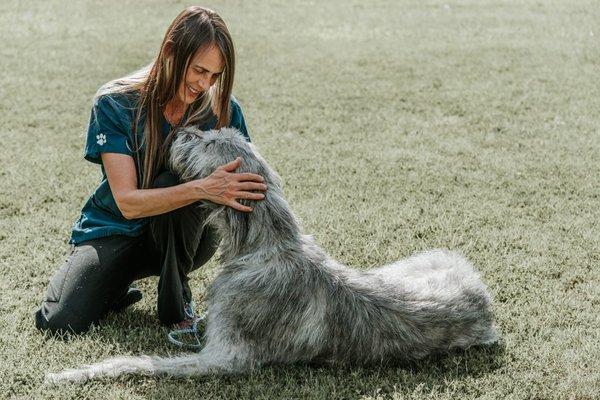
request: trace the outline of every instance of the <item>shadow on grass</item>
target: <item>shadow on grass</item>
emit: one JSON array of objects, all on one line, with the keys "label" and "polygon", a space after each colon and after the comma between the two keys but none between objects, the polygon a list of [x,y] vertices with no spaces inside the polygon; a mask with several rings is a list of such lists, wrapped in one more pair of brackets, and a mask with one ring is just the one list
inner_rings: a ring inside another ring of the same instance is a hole
[{"label": "shadow on grass", "polygon": [[57,340],[67,342],[90,340],[99,345],[110,343],[118,344],[120,349],[137,354],[160,354],[171,353],[181,350],[171,346],[166,339],[167,328],[161,324],[155,314],[148,310],[131,308],[118,313],[111,312],[104,318],[92,326],[89,331],[83,333],[61,332],[57,333],[45,332],[43,340],[50,341]]},{"label": "shadow on grass", "polygon": [[357,399],[369,396],[379,399],[391,398],[396,396],[437,393],[443,393],[450,389],[454,391],[461,386],[461,382],[469,381],[493,372],[503,364],[504,345],[497,345],[488,347],[480,347],[429,358],[415,363],[400,365],[360,367],[350,366],[315,366],[311,365],[271,366],[246,375],[196,377],[185,379],[179,379],[160,377],[160,384],[143,393],[150,398],[168,398],[175,393],[185,393],[199,398],[250,399]]}]

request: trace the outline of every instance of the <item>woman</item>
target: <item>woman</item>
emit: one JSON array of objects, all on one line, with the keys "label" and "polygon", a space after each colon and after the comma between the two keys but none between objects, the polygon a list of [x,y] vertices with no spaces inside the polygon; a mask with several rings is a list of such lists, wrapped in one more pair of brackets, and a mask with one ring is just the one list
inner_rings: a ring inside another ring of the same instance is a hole
[{"label": "woman", "polygon": [[204,264],[215,252],[219,239],[211,228],[202,229],[202,216],[193,203],[199,200],[207,200],[232,207],[242,212],[251,212],[251,208],[238,203],[237,199],[261,200],[266,187],[260,175],[234,173],[240,162],[239,158],[223,166],[207,178],[181,184],[165,167],[165,154],[176,128],[189,125],[199,126],[203,130],[234,126],[249,140],[244,118],[239,104],[231,95],[235,66],[234,49],[230,35],[222,19],[213,11],[199,7],[189,7],[179,14],[167,30],[157,58],[148,67],[103,86],[95,96],[85,149],[85,159],[101,165],[103,180],[83,207],[80,218],[74,225],[70,242],[73,246],[71,253],[64,264],[51,279],[45,300],[35,315],[36,327],[53,331],[84,332],[111,310],[118,311],[141,299],[141,292],[129,286],[134,280],[153,275],[160,276],[158,288],[158,316],[162,323],[185,327],[195,317],[190,311],[192,296],[188,283],[188,273]]}]

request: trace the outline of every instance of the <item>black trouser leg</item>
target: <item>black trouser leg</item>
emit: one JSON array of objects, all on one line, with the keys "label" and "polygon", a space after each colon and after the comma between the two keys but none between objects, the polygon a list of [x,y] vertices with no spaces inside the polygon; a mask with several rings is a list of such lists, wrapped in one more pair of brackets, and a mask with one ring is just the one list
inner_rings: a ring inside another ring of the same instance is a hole
[{"label": "black trouser leg", "polygon": [[111,236],[85,242],[73,248],[65,262],[52,278],[49,284],[45,298],[35,316],[35,322],[38,329],[49,330],[55,332],[71,332],[80,333],[86,331],[94,323],[101,319],[110,310],[113,303],[123,294],[139,272],[139,268],[146,265],[157,256],[148,251],[142,237],[134,238],[123,236]]},{"label": "black trouser leg", "polygon": [[[211,227],[202,228],[205,215],[197,205],[193,204],[175,210],[171,212],[155,216],[150,223],[150,229],[153,238],[162,256],[160,277],[158,287],[158,297],[157,308],[159,319],[165,324],[171,324],[180,322],[186,318],[184,309],[185,303],[192,301],[192,294],[188,282],[188,274],[209,260],[215,252],[219,242],[219,238]],[[179,183],[176,177],[168,173],[163,173],[156,179],[154,187],[168,187]]]}]

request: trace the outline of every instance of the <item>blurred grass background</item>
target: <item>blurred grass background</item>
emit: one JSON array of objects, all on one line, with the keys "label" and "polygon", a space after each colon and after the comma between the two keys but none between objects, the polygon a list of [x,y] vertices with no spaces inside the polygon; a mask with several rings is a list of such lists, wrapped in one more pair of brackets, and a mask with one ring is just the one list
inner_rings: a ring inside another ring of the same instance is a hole
[{"label": "blurred grass background", "polygon": [[[118,354],[175,354],[155,316],[156,278],[140,282],[145,299],[123,314],[113,315],[88,335],[60,340],[36,332],[32,318],[50,277],[66,256],[70,229],[83,204],[100,179],[100,168],[82,160],[84,136],[93,94],[100,85],[144,65],[155,56],[167,26],[187,2],[173,1],[115,1],[3,0],[0,7],[0,203],[0,397],[15,399],[172,399],[176,398],[243,399],[307,398],[324,399],[594,399],[600,392],[600,269],[599,212],[600,9],[596,1],[262,1],[209,1],[203,4],[222,14],[238,48],[235,94],[242,104],[254,143],[284,179],[286,196],[308,232],[336,259],[356,268],[370,268],[429,248],[446,247],[460,250],[476,265],[495,297],[496,318],[503,336],[502,345],[491,349],[474,349],[404,367],[372,368],[271,367],[246,376],[181,379],[139,377],[95,382],[81,386],[43,387],[43,374]],[[191,281],[198,301],[219,265],[213,261]]]}]

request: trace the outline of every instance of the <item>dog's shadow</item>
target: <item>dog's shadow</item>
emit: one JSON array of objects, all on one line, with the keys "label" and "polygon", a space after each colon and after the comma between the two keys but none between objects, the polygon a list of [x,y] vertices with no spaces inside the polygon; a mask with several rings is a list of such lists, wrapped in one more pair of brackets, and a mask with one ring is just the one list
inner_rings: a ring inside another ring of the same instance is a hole
[{"label": "dog's shadow", "polygon": [[[269,387],[269,398],[315,398],[338,399],[356,399],[371,398],[375,399],[396,398],[411,398],[416,395],[426,395],[445,392],[450,388],[454,390],[463,382],[467,382],[490,373],[502,365],[503,346],[484,347],[476,348],[428,358],[415,363],[405,364],[361,367],[357,366],[319,366],[315,365],[281,366],[273,366],[250,377],[246,377],[244,381],[226,381],[225,385],[250,386],[262,386]],[[296,394],[288,397],[288,393]]]},{"label": "dog's shadow", "polygon": [[[502,343],[494,346],[477,347],[434,356],[410,364],[371,366],[280,365],[265,367],[248,374],[236,375],[214,375],[188,378],[156,377],[122,377],[118,380],[152,381],[152,384],[139,385],[140,391],[148,398],[175,398],[180,397],[238,399],[268,398],[273,399],[317,398],[330,399],[388,398],[443,393],[449,389],[461,391],[462,386],[471,393],[474,389],[471,381],[494,372],[503,365],[505,348]],[[134,355],[151,354],[170,356],[181,354],[183,350],[172,345],[166,339],[167,328],[160,326],[156,317],[147,310],[133,308],[119,314],[111,314],[91,334],[96,341],[119,342],[120,349]]]},{"label": "dog's shadow", "polygon": [[457,395],[474,393],[473,381],[498,369],[503,363],[504,346],[499,345],[488,347],[480,347],[429,358],[412,364],[362,367],[353,366],[281,365],[267,367],[245,375],[208,376],[185,379],[161,378],[160,383],[144,394],[151,398],[166,398],[173,393],[187,394],[199,398],[248,399],[266,398],[271,399],[358,399],[371,398],[375,399],[408,398],[444,393],[450,390]]}]

